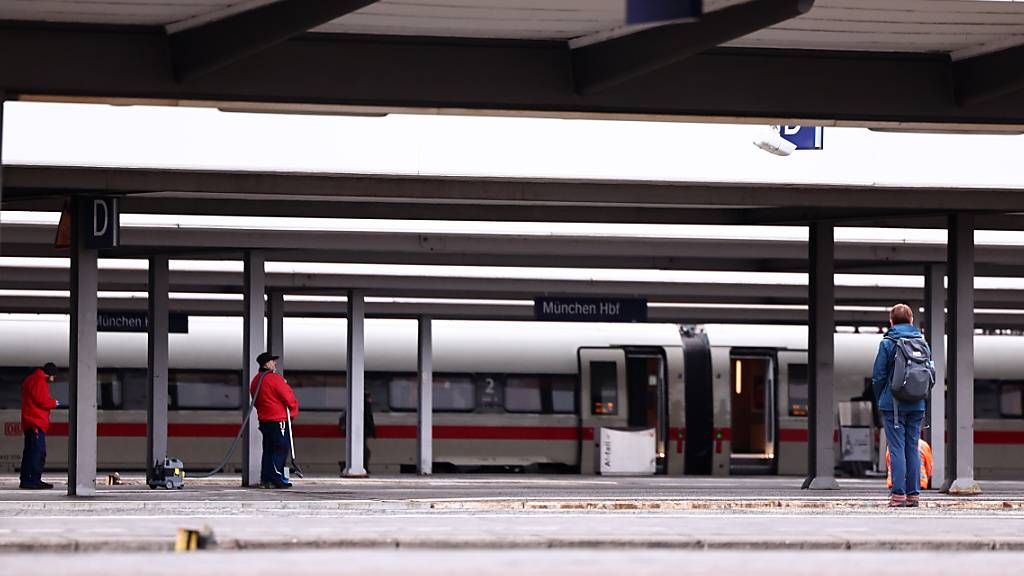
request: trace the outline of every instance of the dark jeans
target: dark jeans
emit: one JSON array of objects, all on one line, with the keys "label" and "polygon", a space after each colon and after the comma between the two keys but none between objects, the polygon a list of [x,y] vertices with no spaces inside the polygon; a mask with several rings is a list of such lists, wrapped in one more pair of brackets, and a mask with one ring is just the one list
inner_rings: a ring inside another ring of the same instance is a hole
[{"label": "dark jeans", "polygon": [[261,422],[258,427],[262,435],[262,449],[261,482],[282,483],[288,482],[284,476],[284,469],[290,450],[290,443],[287,422]]},{"label": "dark jeans", "polygon": [[892,411],[883,411],[882,416],[890,454],[890,465],[893,482],[891,492],[895,494],[906,495],[915,495],[919,493],[920,485],[920,455],[918,444],[925,411],[898,411],[899,427],[897,429],[894,418],[896,413]]},{"label": "dark jeans", "polygon": [[21,466],[20,481],[22,486],[29,486],[39,484],[42,480],[42,474],[45,466],[46,452],[45,433],[36,427],[24,432],[25,438]]}]

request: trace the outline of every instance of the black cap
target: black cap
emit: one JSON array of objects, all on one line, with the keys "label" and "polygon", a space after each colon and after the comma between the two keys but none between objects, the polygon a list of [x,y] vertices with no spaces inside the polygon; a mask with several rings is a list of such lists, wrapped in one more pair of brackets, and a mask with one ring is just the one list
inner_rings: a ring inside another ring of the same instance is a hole
[{"label": "black cap", "polygon": [[272,360],[275,360],[280,358],[279,356],[271,354],[270,352],[263,352],[257,356],[256,361],[258,365],[262,367],[266,363]]},{"label": "black cap", "polygon": [[58,370],[57,366],[53,362],[49,362],[44,364],[42,368],[43,372],[49,376],[55,376]]}]

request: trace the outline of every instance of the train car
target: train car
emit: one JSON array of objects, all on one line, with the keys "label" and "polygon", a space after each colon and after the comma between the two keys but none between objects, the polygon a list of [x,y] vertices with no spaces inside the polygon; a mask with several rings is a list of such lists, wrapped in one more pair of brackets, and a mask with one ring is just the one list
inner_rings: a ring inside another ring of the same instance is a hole
[{"label": "train car", "polygon": [[[677,326],[435,321],[433,339],[434,361],[434,458],[438,470],[520,470],[593,472],[596,467],[595,431],[603,427],[655,428],[657,437],[658,469],[664,473],[682,474],[683,385],[682,346]],[[169,413],[169,452],[197,472],[219,463],[240,426],[242,397],[241,319],[192,317],[188,334],[170,334]],[[310,472],[337,473],[345,460],[341,420],[346,406],[345,373],[346,328],[344,320],[288,318],[285,323],[284,372],[300,403],[300,414],[294,426],[300,463]],[[379,319],[366,322],[366,382],[376,425],[376,437],[370,440],[371,472],[413,471],[416,460],[416,322]],[[98,466],[103,469],[138,470],[145,464],[146,338],[144,334],[100,333],[98,345]],[[9,316],[0,320],[5,345],[0,352],[0,420],[5,428],[0,449],[0,466],[10,471],[19,464],[22,434],[19,421],[20,383],[32,367],[51,360],[64,367],[67,363],[68,322],[65,317]],[[67,410],[56,410],[48,440],[48,469],[67,467]],[[52,388],[59,401],[67,402],[67,378],[62,374]],[[670,440],[674,440],[678,457],[668,458]]]},{"label": "train car", "polygon": [[[701,328],[659,324],[563,324],[559,323],[434,321],[434,457],[438,471],[511,470],[595,473],[597,431],[603,427],[653,428],[656,432],[657,472],[664,474],[805,474],[807,465],[807,329],[787,326],[709,326]],[[241,319],[192,317],[188,333],[170,335],[169,451],[196,472],[219,463],[240,425],[242,399]],[[345,458],[341,418],[345,408],[345,320],[287,318],[285,325],[284,371],[299,399],[302,409],[295,426],[297,452],[306,471],[337,474]],[[376,319],[367,321],[366,384],[378,432],[371,442],[370,472],[412,471],[415,465],[416,327],[413,321]],[[976,337],[976,461],[978,478],[1024,478],[1024,358],[1013,353],[1024,339],[1013,335]],[[100,333],[98,366],[98,461],[101,469],[125,471],[145,467],[145,334]],[[66,316],[0,316],[0,423],[0,470],[14,471],[21,459],[20,382],[32,367],[51,360],[66,367],[68,327]],[[870,397],[870,370],[881,334],[836,334],[836,400]],[[57,409],[48,442],[50,470],[66,468],[67,411]],[[57,399],[67,401],[67,377],[60,376],[52,388]],[[230,469],[239,469],[237,454]]]}]

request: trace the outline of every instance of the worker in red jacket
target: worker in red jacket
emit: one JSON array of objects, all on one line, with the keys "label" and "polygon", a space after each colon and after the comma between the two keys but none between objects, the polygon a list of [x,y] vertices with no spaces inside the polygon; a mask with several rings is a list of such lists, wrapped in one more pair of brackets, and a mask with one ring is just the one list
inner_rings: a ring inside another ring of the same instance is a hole
[{"label": "worker in red jacket", "polygon": [[291,450],[289,424],[289,415],[293,420],[298,414],[298,403],[291,388],[283,377],[276,372],[279,357],[263,351],[257,358],[259,373],[251,380],[250,391],[258,417],[263,449],[261,472],[261,488],[288,488],[293,486],[284,475],[284,469],[287,457]]},{"label": "worker in red jacket", "polygon": [[46,446],[45,439],[50,423],[50,411],[58,406],[58,402],[51,397],[49,383],[53,381],[58,369],[54,363],[46,363],[43,367],[35,369],[22,383],[22,400],[21,423],[25,438],[20,476],[20,488],[32,490],[51,489],[54,485],[41,481],[46,457]]}]

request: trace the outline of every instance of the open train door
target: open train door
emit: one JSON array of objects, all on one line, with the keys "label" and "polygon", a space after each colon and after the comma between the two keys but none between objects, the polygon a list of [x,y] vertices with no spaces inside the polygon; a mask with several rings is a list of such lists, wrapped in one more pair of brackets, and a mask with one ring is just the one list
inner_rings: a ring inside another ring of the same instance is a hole
[{"label": "open train door", "polygon": [[624,350],[612,348],[579,348],[578,355],[580,382],[579,402],[577,404],[580,410],[580,473],[585,475],[596,474],[598,470],[598,444],[601,427],[624,427],[628,425],[626,378],[626,354]]},{"label": "open train door", "polygon": [[743,474],[775,474],[775,464],[777,429],[776,398],[776,360],[772,351],[746,351],[734,349],[730,359],[731,369],[730,389],[731,443],[730,473],[734,475]]}]

